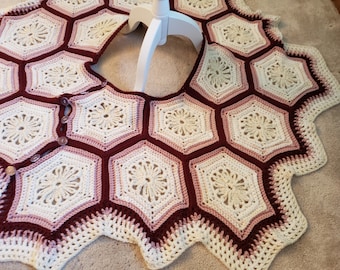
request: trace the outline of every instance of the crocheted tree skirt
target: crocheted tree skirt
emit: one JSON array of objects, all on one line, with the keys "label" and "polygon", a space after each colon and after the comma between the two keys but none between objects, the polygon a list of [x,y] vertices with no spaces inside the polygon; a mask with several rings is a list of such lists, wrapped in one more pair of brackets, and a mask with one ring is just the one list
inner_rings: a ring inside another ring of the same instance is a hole
[{"label": "crocheted tree skirt", "polygon": [[251,11],[242,0],[189,1],[185,0],[170,1],[171,8],[190,16],[198,22],[204,35],[203,45],[190,76],[178,92],[163,98],[155,98],[143,93],[125,93],[91,69],[111,41],[127,22],[129,12],[137,1],[103,0],[50,0],[28,2],[2,13],[0,29],[0,196],[0,260],[17,260],[40,269],[60,269],[74,256],[101,235],[138,245],[149,268],[158,269],[171,263],[193,244],[200,242],[230,269],[266,269],[279,251],[299,238],[307,228],[306,221],[297,204],[291,189],[292,175],[302,175],[316,170],[326,162],[326,156],[315,130],[314,119],[323,111],[340,102],[340,87],[317,50],[310,47],[284,44],[277,26],[278,18]]}]

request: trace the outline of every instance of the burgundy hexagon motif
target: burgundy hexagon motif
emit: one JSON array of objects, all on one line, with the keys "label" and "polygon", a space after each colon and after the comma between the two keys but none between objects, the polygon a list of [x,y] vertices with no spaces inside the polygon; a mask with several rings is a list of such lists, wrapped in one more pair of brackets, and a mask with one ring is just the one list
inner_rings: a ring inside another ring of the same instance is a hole
[{"label": "burgundy hexagon motif", "polygon": [[58,123],[58,118],[59,106],[54,104],[44,103],[28,99],[23,97],[20,97],[6,103],[0,105],[0,144],[1,146],[0,157],[4,158],[7,162],[13,163],[23,161],[32,155],[42,147],[46,145],[50,142],[55,141],[58,137],[56,131],[56,127]]},{"label": "burgundy hexagon motif", "polygon": [[249,21],[238,16],[234,14],[228,14],[218,19],[211,21],[207,24],[209,33],[212,40],[226,47],[232,51],[242,55],[247,56],[251,55],[263,49],[269,45],[269,41],[264,32],[262,25],[262,21]]},{"label": "burgundy hexagon motif", "polygon": [[73,110],[67,123],[68,127],[67,136],[73,139],[87,143],[90,142],[94,144],[102,150],[107,150],[123,141],[128,139],[141,133],[143,121],[143,113],[144,99],[133,95],[119,93],[107,85],[102,89],[89,94],[75,97],[69,100],[73,106]]},{"label": "burgundy hexagon motif", "polygon": [[85,67],[85,63],[92,61],[91,58],[86,57],[64,51],[63,51],[52,56],[36,62],[30,63],[26,65],[27,82],[26,91],[32,94],[48,97],[58,97],[65,94],[78,94],[86,91],[93,87],[100,85],[100,80],[96,77],[88,72]]},{"label": "burgundy hexagon motif", "polygon": [[23,60],[27,60],[39,55],[41,55],[57,48],[63,43],[66,25],[66,20],[51,13],[43,9],[38,9],[22,16],[4,17],[0,27],[0,49],[10,55]]},{"label": "burgundy hexagon motif", "polygon": [[225,48],[217,44],[207,44],[200,64],[190,84],[192,87],[209,100],[217,104],[220,104],[241,93],[248,89],[248,85],[245,72],[244,61],[241,60],[233,56],[231,52]]},{"label": "burgundy hexagon motif", "polygon": [[110,197],[113,202],[130,207],[142,217],[151,230],[155,230],[170,216],[177,210],[188,207],[188,197],[183,174],[182,163],[179,159],[158,147],[146,141],[142,141],[112,157],[109,162],[110,178],[111,185],[110,193]]},{"label": "burgundy hexagon motif", "polygon": [[100,157],[88,152],[74,148],[65,146],[54,151],[35,163],[19,171],[16,181],[17,189],[16,195],[8,216],[7,220],[14,222],[31,222],[51,230],[55,230],[65,222],[70,217],[82,210],[95,204],[100,200],[101,184],[101,161]]},{"label": "burgundy hexagon motif", "polygon": [[177,150],[185,154],[187,154],[211,144],[217,141],[218,137],[214,121],[215,115],[214,110],[208,106],[194,99],[185,93],[172,99],[164,101],[151,101],[151,107],[149,135],[168,144]]},{"label": "burgundy hexagon motif", "polygon": [[85,50],[96,53],[100,51],[104,45],[115,32],[128,20],[128,16],[126,15],[115,13],[107,9],[103,9],[97,14],[86,17],[75,22],[71,38],[69,43],[69,47],[77,49]]},{"label": "burgundy hexagon motif", "polygon": [[295,103],[298,99],[302,95],[312,91],[318,89],[316,82],[312,78],[308,70],[307,64],[304,59],[290,57],[280,48],[275,47],[268,53],[251,62],[251,66],[254,77],[255,86],[256,90],[277,100],[286,104]]},{"label": "burgundy hexagon motif", "polygon": [[250,96],[241,101],[223,109],[222,114],[223,122],[227,140],[234,147],[264,162],[268,160],[275,155],[282,152],[299,149],[299,145],[290,127],[288,112],[278,108],[271,104],[262,100],[255,96]]},{"label": "burgundy hexagon motif", "polygon": [[198,204],[203,209],[212,214],[217,216],[233,230],[235,234],[242,239],[246,238],[254,226],[260,221],[274,213],[272,208],[265,194],[262,182],[262,171],[254,165],[240,158],[225,148],[221,148],[193,160],[190,163]]}]

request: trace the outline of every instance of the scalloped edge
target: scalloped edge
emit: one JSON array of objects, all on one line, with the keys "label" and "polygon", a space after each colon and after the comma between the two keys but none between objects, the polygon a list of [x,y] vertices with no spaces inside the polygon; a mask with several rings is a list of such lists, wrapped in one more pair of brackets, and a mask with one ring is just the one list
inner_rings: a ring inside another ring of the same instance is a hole
[{"label": "scalloped edge", "polygon": [[43,0],[26,0],[26,1],[16,4],[10,6],[5,8],[1,8],[0,11],[0,20],[3,16],[7,15],[11,13],[19,13],[19,14],[23,13],[28,12],[37,8],[38,8]]}]

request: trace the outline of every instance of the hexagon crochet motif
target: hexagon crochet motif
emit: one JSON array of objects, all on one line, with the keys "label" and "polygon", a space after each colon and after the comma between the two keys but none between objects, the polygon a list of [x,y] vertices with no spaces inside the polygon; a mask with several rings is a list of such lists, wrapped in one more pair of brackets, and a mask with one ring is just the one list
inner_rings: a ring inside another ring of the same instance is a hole
[{"label": "hexagon crochet motif", "polygon": [[307,228],[307,222],[297,204],[290,186],[292,175],[313,172],[325,163],[326,157],[313,125],[314,118],[321,112],[340,102],[340,87],[315,48],[283,44],[274,19],[245,9],[241,1],[227,0],[206,0],[202,1],[170,0],[171,7],[190,16],[199,22],[205,39],[193,70],[181,89],[170,96],[158,98],[135,92],[126,93],[92,70],[91,65],[95,64],[107,46],[127,22],[129,10],[138,5],[137,1],[101,0],[37,0],[32,8],[24,6],[0,18],[0,258],[4,260],[19,260],[38,269],[60,269],[74,256],[101,235],[138,245],[149,268],[159,269],[169,265],[193,244],[200,242],[230,269],[267,269],[279,251],[299,238]]}]

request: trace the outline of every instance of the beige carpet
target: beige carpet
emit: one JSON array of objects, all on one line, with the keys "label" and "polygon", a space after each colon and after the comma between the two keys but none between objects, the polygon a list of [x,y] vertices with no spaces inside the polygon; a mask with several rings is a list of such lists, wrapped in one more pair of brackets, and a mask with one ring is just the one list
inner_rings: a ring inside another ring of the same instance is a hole
[{"label": "beige carpet", "polygon": [[[302,177],[295,177],[292,182],[294,192],[299,204],[309,223],[309,227],[306,233],[294,244],[286,248],[276,257],[271,266],[270,270],[292,269],[296,270],[309,269],[322,269],[327,270],[340,269],[340,207],[340,138],[340,106],[336,106],[321,115],[316,121],[317,129],[328,156],[328,162],[323,168],[316,172]],[[319,49],[332,73],[340,82],[340,16],[330,0],[245,0],[253,10],[260,9],[267,14],[277,15],[281,17],[280,28],[286,42],[313,46]],[[188,42],[178,38],[171,38],[168,44],[157,49],[151,69],[149,81],[147,85],[147,92],[152,95],[162,95],[157,90],[160,86],[167,91],[177,89],[190,71],[195,59],[196,53],[193,47]],[[67,264],[65,269],[85,270],[90,269],[147,269],[137,246],[121,243],[104,237],[89,246]],[[115,39],[115,45],[110,47],[96,68],[101,73],[123,89],[131,89],[133,82],[127,80],[134,74],[140,44],[142,31],[126,36],[121,35]],[[202,246],[198,244],[185,252],[174,264],[165,269],[171,270],[194,269],[225,269],[225,267]],[[34,268],[18,263],[0,263],[0,269],[17,270]],[[10,0],[2,0],[0,6],[15,2]],[[113,72],[117,65],[121,67],[120,72]],[[111,53],[114,46],[114,54]]]}]

